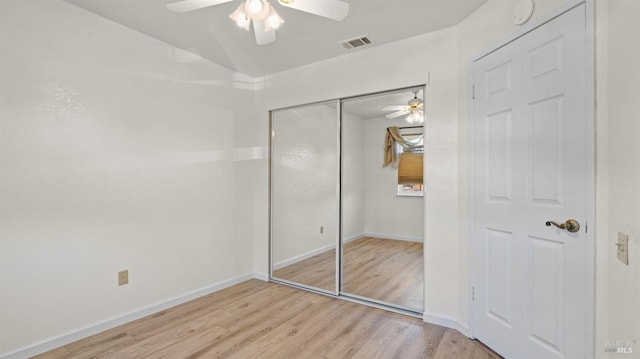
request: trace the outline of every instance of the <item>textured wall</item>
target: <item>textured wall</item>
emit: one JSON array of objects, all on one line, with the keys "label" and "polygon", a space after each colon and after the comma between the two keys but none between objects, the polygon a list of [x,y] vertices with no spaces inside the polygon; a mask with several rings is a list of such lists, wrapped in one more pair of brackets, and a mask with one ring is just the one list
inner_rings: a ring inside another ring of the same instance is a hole
[{"label": "textured wall", "polygon": [[[235,89],[233,73],[156,40],[59,1],[0,1],[0,274],[0,353],[7,352],[157,303],[232,278],[250,273],[252,245],[249,237],[236,237],[236,202],[243,197],[234,195],[234,173],[248,157],[234,147],[235,123],[246,123],[245,115],[233,105],[237,97],[253,94]],[[117,271],[129,269],[130,285],[117,287]]]},{"label": "textured wall", "polygon": [[[633,353],[621,355],[630,358],[640,358],[640,185],[640,111],[640,72],[637,65],[640,61],[640,26],[637,21],[640,11],[640,2],[633,0],[598,0],[596,4],[596,30],[597,118],[597,176],[596,219],[597,253],[596,314],[596,358],[612,358],[621,356],[615,352],[605,352],[606,347],[616,349],[617,343],[630,343]],[[629,266],[617,260],[618,231],[629,235]]]}]

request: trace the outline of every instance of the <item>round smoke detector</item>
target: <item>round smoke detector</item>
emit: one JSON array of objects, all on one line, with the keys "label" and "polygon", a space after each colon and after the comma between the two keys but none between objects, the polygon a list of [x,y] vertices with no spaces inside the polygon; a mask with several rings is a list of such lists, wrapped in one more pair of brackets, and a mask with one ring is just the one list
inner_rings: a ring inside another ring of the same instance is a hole
[{"label": "round smoke detector", "polygon": [[520,0],[516,5],[514,9],[512,18],[514,23],[517,25],[521,25],[525,23],[530,19],[532,14],[534,10],[534,0]]}]

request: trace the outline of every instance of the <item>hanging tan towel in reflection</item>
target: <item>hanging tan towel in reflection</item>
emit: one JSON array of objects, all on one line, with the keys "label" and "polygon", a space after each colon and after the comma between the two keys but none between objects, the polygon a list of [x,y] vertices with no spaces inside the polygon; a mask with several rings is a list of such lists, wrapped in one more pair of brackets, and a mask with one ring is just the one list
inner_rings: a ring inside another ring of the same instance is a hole
[{"label": "hanging tan towel in reflection", "polygon": [[398,130],[396,126],[387,128],[384,145],[384,154],[383,167],[387,167],[387,166],[396,162],[397,156],[395,148],[395,144],[394,133],[395,137],[399,137]]},{"label": "hanging tan towel in reflection", "polygon": [[404,148],[410,150],[418,148],[421,146],[420,144],[422,136],[416,138],[411,140],[405,138],[399,133],[399,129],[395,125],[387,128],[384,145],[384,152],[383,167],[386,167],[390,165],[395,165],[397,162],[396,142],[400,144]]}]

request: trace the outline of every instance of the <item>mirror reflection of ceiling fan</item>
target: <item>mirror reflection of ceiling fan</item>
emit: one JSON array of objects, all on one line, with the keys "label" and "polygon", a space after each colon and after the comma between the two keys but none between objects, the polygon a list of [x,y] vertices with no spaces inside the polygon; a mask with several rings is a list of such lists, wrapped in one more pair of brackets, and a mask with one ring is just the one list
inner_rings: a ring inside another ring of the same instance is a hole
[{"label": "mirror reflection of ceiling fan", "polygon": [[408,101],[407,105],[388,105],[383,107],[382,111],[395,111],[385,115],[386,118],[391,119],[397,118],[406,115],[405,120],[412,124],[420,124],[424,122],[423,101],[417,97],[417,89],[414,93],[414,98]]},{"label": "mirror reflection of ceiling fan", "polygon": [[[248,31],[252,23],[257,45],[263,45],[273,42],[276,38],[275,31],[284,21],[276,12],[272,5],[266,0],[243,0],[239,7],[229,16],[238,26],[243,28]],[[280,5],[301,11],[339,21],[343,20],[349,12],[349,3],[339,0],[277,0]],[[230,2],[235,0],[184,0],[177,2],[168,4],[167,8],[175,12],[182,13],[196,10],[220,4]]]}]

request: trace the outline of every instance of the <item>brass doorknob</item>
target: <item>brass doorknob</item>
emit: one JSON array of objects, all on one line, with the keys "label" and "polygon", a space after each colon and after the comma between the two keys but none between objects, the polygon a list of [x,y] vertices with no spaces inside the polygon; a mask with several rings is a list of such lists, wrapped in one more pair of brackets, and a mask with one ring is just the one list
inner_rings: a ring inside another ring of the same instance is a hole
[{"label": "brass doorknob", "polygon": [[553,221],[548,221],[545,223],[547,227],[548,226],[554,225],[555,227],[566,230],[569,232],[574,233],[579,231],[580,230],[580,226],[579,222],[574,219],[568,219],[565,223],[559,224]]}]

